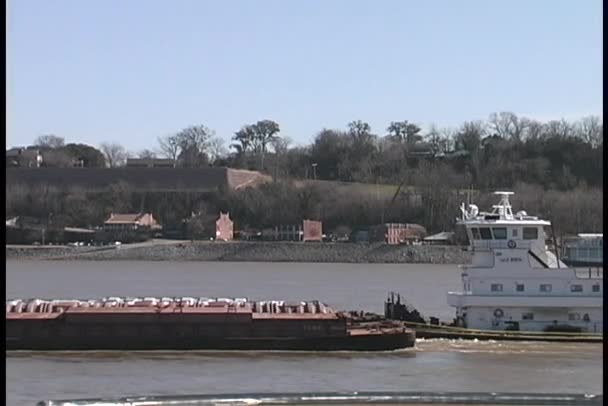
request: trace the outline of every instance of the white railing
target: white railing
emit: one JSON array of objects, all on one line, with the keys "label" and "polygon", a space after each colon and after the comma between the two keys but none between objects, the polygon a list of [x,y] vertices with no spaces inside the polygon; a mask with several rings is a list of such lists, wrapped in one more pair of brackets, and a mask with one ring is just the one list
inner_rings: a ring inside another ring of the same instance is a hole
[{"label": "white railing", "polygon": [[[476,239],[470,247],[473,250],[478,250],[501,249],[514,249],[508,245],[510,240],[484,240],[480,241]],[[515,249],[530,249],[530,248],[535,240],[527,241],[515,241]]]}]

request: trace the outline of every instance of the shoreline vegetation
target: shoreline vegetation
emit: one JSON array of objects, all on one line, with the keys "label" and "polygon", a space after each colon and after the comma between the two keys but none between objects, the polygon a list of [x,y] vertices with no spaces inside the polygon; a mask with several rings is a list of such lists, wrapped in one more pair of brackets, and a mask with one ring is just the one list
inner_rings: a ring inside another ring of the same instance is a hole
[{"label": "shoreline vegetation", "polygon": [[46,260],[109,261],[113,260],[134,261],[145,261],[260,262],[339,263],[393,263],[462,264],[470,262],[470,254],[460,246],[420,245],[400,245],[345,243],[260,242],[246,242],[154,241],[145,243],[116,246],[92,247],[52,246],[28,246],[6,245],[6,260]]}]

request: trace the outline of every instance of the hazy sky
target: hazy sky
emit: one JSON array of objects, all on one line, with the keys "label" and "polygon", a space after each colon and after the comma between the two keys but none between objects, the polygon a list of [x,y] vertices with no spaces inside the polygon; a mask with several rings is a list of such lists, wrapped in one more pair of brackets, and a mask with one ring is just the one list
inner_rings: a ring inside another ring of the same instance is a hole
[{"label": "hazy sky", "polygon": [[280,123],[283,134],[301,144],[310,142],[321,128],[343,128],[354,118],[368,121],[376,133],[383,135],[390,120],[406,120],[420,124],[457,125],[466,120],[487,118],[492,111],[511,111],[539,119],[571,118],[602,113],[602,2],[598,0],[511,0],[507,1],[335,0],[223,0],[162,0],[9,0],[7,6],[7,146],[26,145],[39,135],[51,133],[65,137],[67,142],[83,142],[96,146],[103,141],[116,141],[133,151],[156,146],[156,138],[194,124],[205,124],[226,140],[244,124],[270,118]]}]

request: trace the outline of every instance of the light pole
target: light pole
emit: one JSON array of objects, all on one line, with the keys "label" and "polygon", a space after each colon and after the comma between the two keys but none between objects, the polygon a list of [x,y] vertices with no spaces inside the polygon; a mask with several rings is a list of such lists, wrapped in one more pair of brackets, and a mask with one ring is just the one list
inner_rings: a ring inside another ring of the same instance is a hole
[{"label": "light pole", "polygon": [[313,173],[313,179],[316,180],[316,168],[318,164],[316,163],[312,163]]}]

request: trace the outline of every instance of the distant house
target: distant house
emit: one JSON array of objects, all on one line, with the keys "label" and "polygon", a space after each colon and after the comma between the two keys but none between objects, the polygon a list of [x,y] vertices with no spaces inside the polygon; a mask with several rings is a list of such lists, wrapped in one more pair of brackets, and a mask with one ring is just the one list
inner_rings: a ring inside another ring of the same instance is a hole
[{"label": "distant house", "polygon": [[41,166],[43,159],[39,149],[34,148],[30,148],[16,147],[17,148],[12,148],[6,151],[6,167],[35,167],[37,168]]},{"label": "distant house", "polygon": [[106,231],[134,231],[142,229],[149,229],[153,230],[162,228],[154,218],[151,213],[120,214],[119,214],[111,213],[109,218],[104,222],[103,229]]},{"label": "distant house", "polygon": [[128,158],[126,163],[126,167],[135,167],[158,168],[172,168],[176,167],[176,162],[172,159],[148,158]]},{"label": "distant house", "polygon": [[224,213],[226,214],[220,212],[220,216],[216,222],[216,240],[231,241],[234,237],[234,228],[233,221],[229,218],[229,213]]}]

